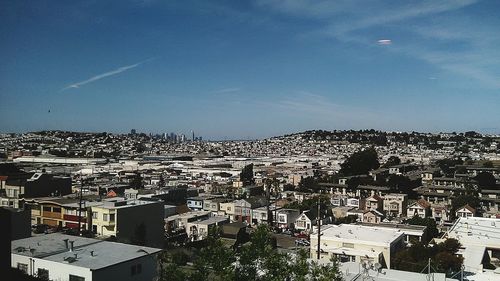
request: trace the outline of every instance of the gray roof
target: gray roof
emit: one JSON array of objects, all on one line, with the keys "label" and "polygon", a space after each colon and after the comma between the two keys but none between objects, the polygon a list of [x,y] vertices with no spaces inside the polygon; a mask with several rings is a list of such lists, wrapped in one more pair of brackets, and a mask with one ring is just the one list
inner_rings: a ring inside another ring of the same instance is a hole
[{"label": "gray roof", "polygon": [[[74,266],[95,270],[111,266],[120,263],[160,252],[162,249],[111,242],[88,238],[72,236],[59,233],[36,236],[12,241],[11,248],[11,253],[14,254],[38,258],[50,261],[64,263],[69,263]],[[71,252],[66,248],[64,238],[74,242],[74,250]]]}]

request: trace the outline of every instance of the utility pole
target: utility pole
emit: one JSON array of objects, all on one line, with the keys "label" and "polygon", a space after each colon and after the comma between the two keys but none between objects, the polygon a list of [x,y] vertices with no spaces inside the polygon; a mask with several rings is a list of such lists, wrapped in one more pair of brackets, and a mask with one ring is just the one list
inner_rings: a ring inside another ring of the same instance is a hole
[{"label": "utility pole", "polygon": [[80,189],[79,202],[78,219],[78,236],[82,235],[81,234],[81,215],[82,201],[83,185],[84,181],[82,175],[81,178],[81,182]]},{"label": "utility pole", "polygon": [[267,218],[267,222],[270,227],[273,225],[271,225],[270,214],[270,192],[269,181],[267,178],[264,182],[264,183],[266,190],[267,208],[267,215],[266,213]]},{"label": "utility pole", "polygon": [[321,228],[321,217],[320,213],[321,209],[320,201],[320,197],[318,197],[318,212],[317,216],[318,234],[317,252],[317,258],[319,261],[321,252],[320,246]]},{"label": "utility pole", "polygon": [[430,281],[432,281],[430,280],[434,281],[434,276],[431,272],[431,258],[428,259],[428,264],[427,268],[428,268],[427,280]]}]

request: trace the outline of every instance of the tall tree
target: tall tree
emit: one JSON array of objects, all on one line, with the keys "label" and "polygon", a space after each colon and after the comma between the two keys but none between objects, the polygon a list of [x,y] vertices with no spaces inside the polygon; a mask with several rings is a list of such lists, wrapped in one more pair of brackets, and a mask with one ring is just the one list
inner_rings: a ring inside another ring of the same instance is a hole
[{"label": "tall tree", "polygon": [[401,162],[400,158],[396,156],[390,156],[386,162],[383,166],[384,167],[388,167],[396,165],[399,165]]},{"label": "tall tree", "polygon": [[[339,281],[343,279],[337,261],[335,260],[328,264],[320,265],[314,262],[308,262],[308,254],[305,250],[300,250],[294,255],[285,253],[281,253],[276,250],[276,242],[272,235],[267,225],[259,225],[252,234],[250,242],[241,246],[234,252],[229,248],[225,246],[217,236],[212,234],[211,238],[207,238],[207,246],[201,250],[199,256],[194,263],[194,272],[188,276],[186,276],[186,280],[197,281],[214,280],[221,281],[225,280],[252,281],[276,280],[305,281],[322,280]],[[167,267],[174,276],[181,275],[170,267]],[[163,280],[169,280],[169,276],[165,276]]]},{"label": "tall tree", "polygon": [[249,185],[254,183],[253,163],[246,165],[242,170],[240,174],[240,179],[244,184],[245,185]]},{"label": "tall tree", "polygon": [[142,189],[143,187],[142,177],[140,173],[138,172],[136,172],[133,177],[130,183],[131,188],[138,189]]},{"label": "tall tree", "polygon": [[373,147],[368,149],[360,151],[354,153],[341,164],[341,168],[339,172],[343,175],[347,176],[354,175],[368,174],[370,170],[379,168],[380,164],[378,160],[378,155]]},{"label": "tall tree", "polygon": [[482,172],[480,173],[473,179],[477,181],[480,188],[494,188],[496,185],[496,180],[492,173],[486,172]]}]

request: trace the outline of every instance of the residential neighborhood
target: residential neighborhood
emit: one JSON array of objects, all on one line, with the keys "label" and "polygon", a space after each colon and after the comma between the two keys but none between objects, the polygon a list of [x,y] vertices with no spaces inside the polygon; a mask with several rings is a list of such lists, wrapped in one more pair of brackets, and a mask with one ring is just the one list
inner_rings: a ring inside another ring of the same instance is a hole
[{"label": "residential neighborhood", "polygon": [[[3,135],[1,143],[5,159],[0,165],[1,203],[5,209],[24,211],[27,215],[21,219],[32,229],[27,233],[18,225],[12,223],[13,233],[25,233],[13,237],[11,265],[29,274],[51,279],[62,278],[61,272],[53,273],[58,267],[44,266],[22,261],[27,251],[49,251],[30,246],[69,243],[68,254],[74,246],[86,254],[63,257],[59,262],[44,253],[43,257],[63,264],[69,258],[77,260],[88,255],[84,245],[102,245],[104,249],[135,247],[154,258],[156,263],[165,263],[163,256],[184,254],[189,262],[194,246],[208,239],[217,231],[231,246],[245,245],[260,226],[267,226],[279,250],[291,254],[298,249],[307,251],[309,259],[324,262],[334,258],[341,263],[371,263],[386,269],[411,270],[398,260],[406,250],[421,245],[432,248],[452,237],[465,247],[474,235],[494,239],[500,232],[495,230],[500,224],[500,163],[499,136],[480,136],[476,134],[417,134],[403,138],[401,134],[372,131],[352,132],[333,132],[313,131],[258,141],[226,142],[209,142],[198,140],[174,142],[153,136],[44,132],[19,135]],[[493,241],[485,248],[475,247],[474,254],[484,257],[480,262],[465,249],[454,254],[466,265],[467,275],[478,275],[478,280],[500,268],[500,245]],[[69,275],[71,280],[102,280],[106,274],[88,274],[83,271],[94,266],[86,262],[80,275]],[[468,224],[474,230],[477,219],[482,221],[482,231],[457,235],[457,222]],[[140,262],[134,273],[162,277],[150,265]],[[94,158],[96,150],[105,148],[121,153]],[[448,139],[447,145],[426,144],[428,139]],[[146,140],[150,150],[139,151],[133,148]],[[99,247],[92,246],[90,257],[100,259]],[[383,144],[374,143],[370,138],[379,139],[381,135],[386,139]],[[66,151],[66,156],[52,155],[53,151]],[[455,147],[468,146],[468,154]],[[352,140],[353,134],[368,141]],[[123,255],[121,259],[137,259]],[[278,152],[277,146],[288,150]],[[73,267],[80,263],[70,262]]]}]

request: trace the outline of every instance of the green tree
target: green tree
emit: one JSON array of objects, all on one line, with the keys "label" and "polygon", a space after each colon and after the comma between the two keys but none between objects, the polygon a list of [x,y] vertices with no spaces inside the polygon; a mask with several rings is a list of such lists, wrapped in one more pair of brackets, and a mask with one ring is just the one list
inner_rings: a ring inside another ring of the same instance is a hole
[{"label": "green tree", "polygon": [[416,272],[421,272],[427,265],[429,257],[433,266],[438,272],[446,273],[448,277],[460,270],[464,259],[456,254],[461,245],[454,239],[447,239],[446,241],[433,246],[425,245],[419,242],[414,243],[411,247],[397,252],[392,259],[392,265],[394,269]]},{"label": "green tree", "polygon": [[283,187],[283,191],[291,191],[295,190],[295,186],[291,184],[285,184]]},{"label": "green tree", "polygon": [[130,183],[130,187],[136,189],[142,189],[144,185],[143,186],[142,178],[141,174],[138,172],[136,172],[133,177]]},{"label": "green tree", "polygon": [[334,259],[331,263],[324,265],[320,265],[308,262],[308,253],[304,250],[300,250],[294,255],[278,252],[276,249],[275,241],[267,225],[259,225],[252,234],[250,242],[241,246],[234,252],[229,248],[225,247],[217,236],[211,236],[207,242],[207,246],[200,251],[200,255],[194,264],[194,272],[185,279],[194,281],[215,280],[220,281],[224,280],[253,281],[268,280],[275,281],[289,280],[296,281],[331,280],[338,281],[342,280],[342,275],[339,270],[338,264]]},{"label": "green tree", "polygon": [[491,161],[485,161],[482,166],[486,168],[494,168],[493,162]]},{"label": "green tree", "polygon": [[405,221],[405,224],[426,226],[427,228],[422,241],[427,243],[439,235],[439,231],[437,228],[435,220],[431,218],[422,218],[418,216],[413,216],[412,218]]},{"label": "green tree", "polygon": [[189,260],[189,257],[184,251],[180,250],[182,251],[177,251],[173,253],[172,254],[172,262],[177,265],[180,266],[185,266]]},{"label": "green tree", "polygon": [[482,172],[473,178],[477,181],[480,188],[492,188],[496,186],[496,180],[492,173],[486,172]]},{"label": "green tree", "polygon": [[161,280],[164,281],[183,281],[188,280],[187,275],[179,266],[173,263],[168,263],[163,270]]},{"label": "green tree", "polygon": [[360,151],[354,153],[341,164],[341,168],[339,173],[346,176],[367,174],[371,170],[379,168],[380,165],[378,159],[378,155],[373,147],[368,149]]},{"label": "green tree", "polygon": [[407,194],[411,198],[415,197],[416,193],[412,189],[421,185],[421,179],[417,180],[412,180],[406,176],[393,174],[388,177],[387,182],[387,186],[389,186],[393,192],[398,192]]},{"label": "green tree", "polygon": [[448,176],[453,174],[454,168],[457,165],[462,165],[463,163],[463,161],[459,158],[455,159],[443,159],[436,161],[436,163],[439,167],[443,173],[443,174],[448,175]]},{"label": "green tree", "polygon": [[245,185],[250,185],[254,183],[253,164],[253,163],[250,164],[245,166],[242,170],[240,174],[240,179],[244,184]]},{"label": "green tree", "polygon": [[383,167],[387,167],[385,168],[392,166],[399,165],[401,162],[400,158],[396,156],[390,156],[387,161],[383,166]]},{"label": "green tree", "polygon": [[310,176],[311,177],[306,177],[301,180],[299,184],[299,190],[302,191],[317,192],[319,189],[318,182],[314,177]]},{"label": "green tree", "polygon": [[480,206],[480,201],[478,197],[474,194],[462,194],[464,195],[460,195],[453,198],[452,199],[451,217],[455,219],[455,214],[458,209],[466,205],[468,205],[473,208],[476,208]]}]

